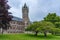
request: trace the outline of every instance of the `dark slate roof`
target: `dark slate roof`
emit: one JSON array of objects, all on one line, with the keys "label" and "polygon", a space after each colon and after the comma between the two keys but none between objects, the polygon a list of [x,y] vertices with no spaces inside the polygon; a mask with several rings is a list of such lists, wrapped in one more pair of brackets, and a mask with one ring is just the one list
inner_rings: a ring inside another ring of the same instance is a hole
[{"label": "dark slate roof", "polygon": [[24,8],[27,8],[26,2],[24,5]]},{"label": "dark slate roof", "polygon": [[12,20],[15,21],[22,21],[22,18],[20,18],[13,16]]}]

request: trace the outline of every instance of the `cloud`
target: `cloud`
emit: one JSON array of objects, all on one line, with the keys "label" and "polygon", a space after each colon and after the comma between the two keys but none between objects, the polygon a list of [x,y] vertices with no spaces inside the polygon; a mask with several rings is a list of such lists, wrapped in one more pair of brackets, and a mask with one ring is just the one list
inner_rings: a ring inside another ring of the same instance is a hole
[{"label": "cloud", "polygon": [[22,19],[22,6],[24,5],[25,1],[26,3],[29,8],[29,16],[31,21],[35,21],[38,20],[38,21],[43,19],[49,12],[56,12],[58,16],[59,14],[60,16],[60,10],[59,12],[60,8],[60,0],[8,0],[9,2],[8,3],[11,7],[11,9],[9,11],[13,13],[14,16],[21,17]]},{"label": "cloud", "polygon": [[20,13],[20,9],[18,9],[13,7],[9,10],[12,14],[13,15],[19,17],[23,18],[22,17],[22,14]]}]

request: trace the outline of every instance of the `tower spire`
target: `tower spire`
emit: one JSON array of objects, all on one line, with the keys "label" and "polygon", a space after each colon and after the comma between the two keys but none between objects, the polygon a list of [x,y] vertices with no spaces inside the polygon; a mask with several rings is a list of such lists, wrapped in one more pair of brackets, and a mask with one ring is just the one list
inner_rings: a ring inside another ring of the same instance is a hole
[{"label": "tower spire", "polygon": [[27,8],[26,2],[24,5],[24,8]]},{"label": "tower spire", "polygon": [[26,2],[22,8],[22,15],[23,21],[25,24],[25,26],[29,24],[29,14],[28,16],[29,12],[29,9],[26,4]]}]

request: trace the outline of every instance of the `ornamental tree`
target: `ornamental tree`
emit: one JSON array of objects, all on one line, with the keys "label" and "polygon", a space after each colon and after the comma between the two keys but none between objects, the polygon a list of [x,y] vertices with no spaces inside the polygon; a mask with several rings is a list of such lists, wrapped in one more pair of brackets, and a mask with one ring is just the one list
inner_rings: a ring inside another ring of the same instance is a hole
[{"label": "ornamental tree", "polygon": [[[9,22],[11,21],[12,17],[13,16],[9,14],[12,14],[7,10],[11,8],[10,7],[7,3],[9,1],[5,0],[0,0],[0,25],[1,23],[0,28],[4,29],[8,29],[9,27]],[[3,31],[2,32],[3,34]]]}]

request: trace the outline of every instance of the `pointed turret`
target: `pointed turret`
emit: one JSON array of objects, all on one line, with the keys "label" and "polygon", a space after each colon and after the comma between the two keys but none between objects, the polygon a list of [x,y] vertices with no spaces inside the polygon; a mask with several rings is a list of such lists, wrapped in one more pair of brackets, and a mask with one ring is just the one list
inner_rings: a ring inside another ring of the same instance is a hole
[{"label": "pointed turret", "polygon": [[25,24],[26,27],[29,23],[29,17],[28,12],[29,14],[29,9],[26,4],[26,2],[22,8],[22,13],[23,21]]},{"label": "pointed turret", "polygon": [[26,4],[26,2],[23,7],[26,8],[28,8]]}]

